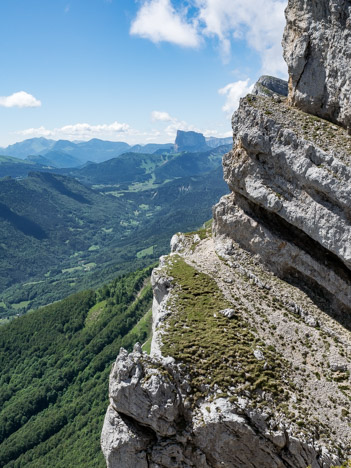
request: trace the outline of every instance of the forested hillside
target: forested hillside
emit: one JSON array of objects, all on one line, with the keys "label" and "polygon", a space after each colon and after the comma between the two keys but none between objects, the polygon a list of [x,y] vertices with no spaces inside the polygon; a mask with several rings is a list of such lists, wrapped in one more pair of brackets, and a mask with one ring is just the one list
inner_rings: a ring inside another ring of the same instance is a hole
[{"label": "forested hillside", "polygon": [[0,328],[0,365],[1,369],[0,390],[0,466],[8,468],[21,467],[105,467],[100,448],[99,439],[108,397],[108,377],[111,365],[121,346],[129,349],[139,340],[147,350],[151,318],[150,310],[152,294],[149,278],[152,268],[147,268],[117,279],[97,291],[84,291],[59,302],[28,314]]},{"label": "forested hillside", "polygon": [[[174,232],[193,230],[210,218],[212,205],[227,189],[222,177],[220,162],[224,147],[203,153],[161,154],[150,155],[129,153],[113,160],[89,166],[78,171],[66,170],[66,175],[50,173],[34,172],[24,179],[18,180],[6,178],[0,181],[0,289],[0,323],[10,317],[63,298],[74,292],[101,284],[122,273],[146,266],[168,251],[169,241]],[[73,175],[81,180],[84,185],[75,179]]]}]

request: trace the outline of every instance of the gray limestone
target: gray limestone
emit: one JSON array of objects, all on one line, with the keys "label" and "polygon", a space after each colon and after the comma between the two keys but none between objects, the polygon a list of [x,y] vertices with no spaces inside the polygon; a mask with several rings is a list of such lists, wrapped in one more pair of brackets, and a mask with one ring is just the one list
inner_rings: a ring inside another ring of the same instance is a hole
[{"label": "gray limestone", "polygon": [[[273,104],[269,99],[257,97],[254,102],[250,97],[242,100],[239,110],[233,117],[234,149],[223,158],[224,176],[232,193],[221,200],[214,210],[215,223],[214,228],[218,244],[225,243],[227,238],[231,238],[260,258],[272,270],[283,278],[292,278],[297,275],[310,285],[317,285],[329,295],[336,308],[341,304],[349,309],[351,303],[351,169],[332,147],[327,151],[314,142],[308,133],[295,129],[286,126],[291,111],[283,104],[274,104],[278,110],[271,112]],[[294,114],[296,120],[300,117]]]},{"label": "gray limestone", "polygon": [[262,75],[256,83],[252,91],[252,94],[262,96],[266,96],[272,97],[275,95],[285,96],[284,97],[288,96],[288,84],[285,80],[267,75]]},{"label": "gray limestone", "polygon": [[349,0],[321,0],[317,1],[303,0],[289,0],[286,12],[287,23],[283,40],[284,57],[288,65],[289,77],[289,100],[291,104],[305,111],[340,124],[351,131],[351,5]]}]

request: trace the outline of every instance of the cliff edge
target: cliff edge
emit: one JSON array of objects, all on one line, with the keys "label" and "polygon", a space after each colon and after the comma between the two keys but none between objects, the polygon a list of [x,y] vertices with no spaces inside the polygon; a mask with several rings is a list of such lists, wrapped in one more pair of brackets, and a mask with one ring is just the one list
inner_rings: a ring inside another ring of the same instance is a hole
[{"label": "cliff edge", "polygon": [[[154,294],[152,354],[148,357],[137,343],[132,353],[121,350],[110,376],[110,401],[102,433],[102,448],[109,468],[284,468],[329,468],[351,458],[351,378],[351,137],[348,133],[350,101],[348,74],[339,72],[351,50],[349,39],[350,2],[329,0],[314,2],[290,0],[287,10],[287,26],[284,37],[284,51],[289,67],[289,96],[285,97],[287,85],[270,77],[262,77],[253,94],[243,99],[232,120],[234,139],[233,149],[223,159],[224,176],[231,192],[215,205],[213,224],[195,233],[174,235],[171,242],[171,254],[161,259],[152,276]],[[316,74],[323,84],[313,88]],[[318,36],[330,38],[318,46]]]},{"label": "cliff edge", "polygon": [[351,342],[349,331],[324,311],[301,289],[280,279],[238,244],[230,240],[231,254],[223,250],[222,240],[212,236],[210,228],[195,234],[173,236],[173,253],[162,259],[152,278],[155,293],[153,310],[154,328],[152,356],[147,356],[137,344],[131,355],[122,349],[110,377],[110,405],[106,416],[102,437],[102,445],[108,467],[192,467],[196,468],[233,467],[329,467],[347,459],[351,454],[349,401],[350,397]]}]

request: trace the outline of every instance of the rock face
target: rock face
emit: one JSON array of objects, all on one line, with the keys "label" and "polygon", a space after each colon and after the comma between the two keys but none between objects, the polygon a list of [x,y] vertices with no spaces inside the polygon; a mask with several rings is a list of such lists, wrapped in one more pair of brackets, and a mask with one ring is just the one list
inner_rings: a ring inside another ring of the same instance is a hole
[{"label": "rock face", "polygon": [[288,96],[288,83],[281,79],[272,76],[262,75],[256,83],[252,91],[252,94],[267,97],[273,97],[274,94],[284,96]]},{"label": "rock face", "polygon": [[207,146],[205,138],[203,134],[191,131],[184,131],[178,130],[175,142],[175,149],[180,152],[185,151],[194,152],[209,149],[209,147]]},{"label": "rock face", "polygon": [[[130,355],[122,348],[110,375],[110,404],[105,419],[101,441],[108,468],[285,468],[328,467],[341,462],[351,455],[351,442],[349,430],[349,394],[339,388],[347,389],[350,383],[351,355],[350,333],[334,321],[302,291],[270,274],[239,246],[229,239],[232,251],[229,255],[217,249],[208,229],[205,235],[178,235],[172,241],[173,253],[161,259],[161,265],[153,271],[154,304],[153,309],[154,329],[152,355],[148,357],[137,344]],[[193,312],[188,313],[201,298],[202,303]]]},{"label": "rock face", "polygon": [[229,196],[223,198],[214,210],[215,232],[219,243],[221,237],[231,238],[257,256],[273,271],[285,280],[292,281],[297,277],[305,287],[318,292],[325,302],[325,307],[331,307],[337,312],[344,310],[344,321],[351,324],[351,166],[351,138],[341,129],[300,112],[289,109],[284,103],[277,103],[265,98],[247,98],[242,100],[239,110],[233,117],[233,127],[235,138],[234,149],[223,158],[224,176],[232,192]]},{"label": "rock face", "polygon": [[317,1],[299,0],[289,0],[286,12],[287,24],[283,39],[284,57],[288,65],[289,77],[289,102],[305,111],[343,125],[351,132],[351,5],[349,0],[321,0]]}]

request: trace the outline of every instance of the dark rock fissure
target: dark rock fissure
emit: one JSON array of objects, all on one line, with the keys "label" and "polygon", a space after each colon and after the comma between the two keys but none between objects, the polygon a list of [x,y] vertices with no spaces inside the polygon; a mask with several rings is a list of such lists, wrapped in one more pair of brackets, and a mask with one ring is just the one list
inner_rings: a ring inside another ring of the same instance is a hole
[{"label": "dark rock fissure", "polygon": [[305,63],[302,71],[298,79],[296,84],[296,88],[298,88],[301,80],[307,67],[309,58],[311,53],[311,44],[309,39],[305,52]]},{"label": "dark rock fissure", "polygon": [[323,311],[336,320],[347,329],[351,331],[351,309],[340,303],[331,293],[312,278],[302,274],[301,272],[293,268],[289,268],[283,274],[282,279],[293,286],[297,287],[308,295],[315,304]]},{"label": "dark rock fissure", "polygon": [[140,433],[149,438],[150,438],[150,444],[154,445],[157,441],[157,435],[155,431],[151,428],[147,426],[141,424],[133,418],[121,412],[116,410],[116,412],[131,431],[137,434]]}]

